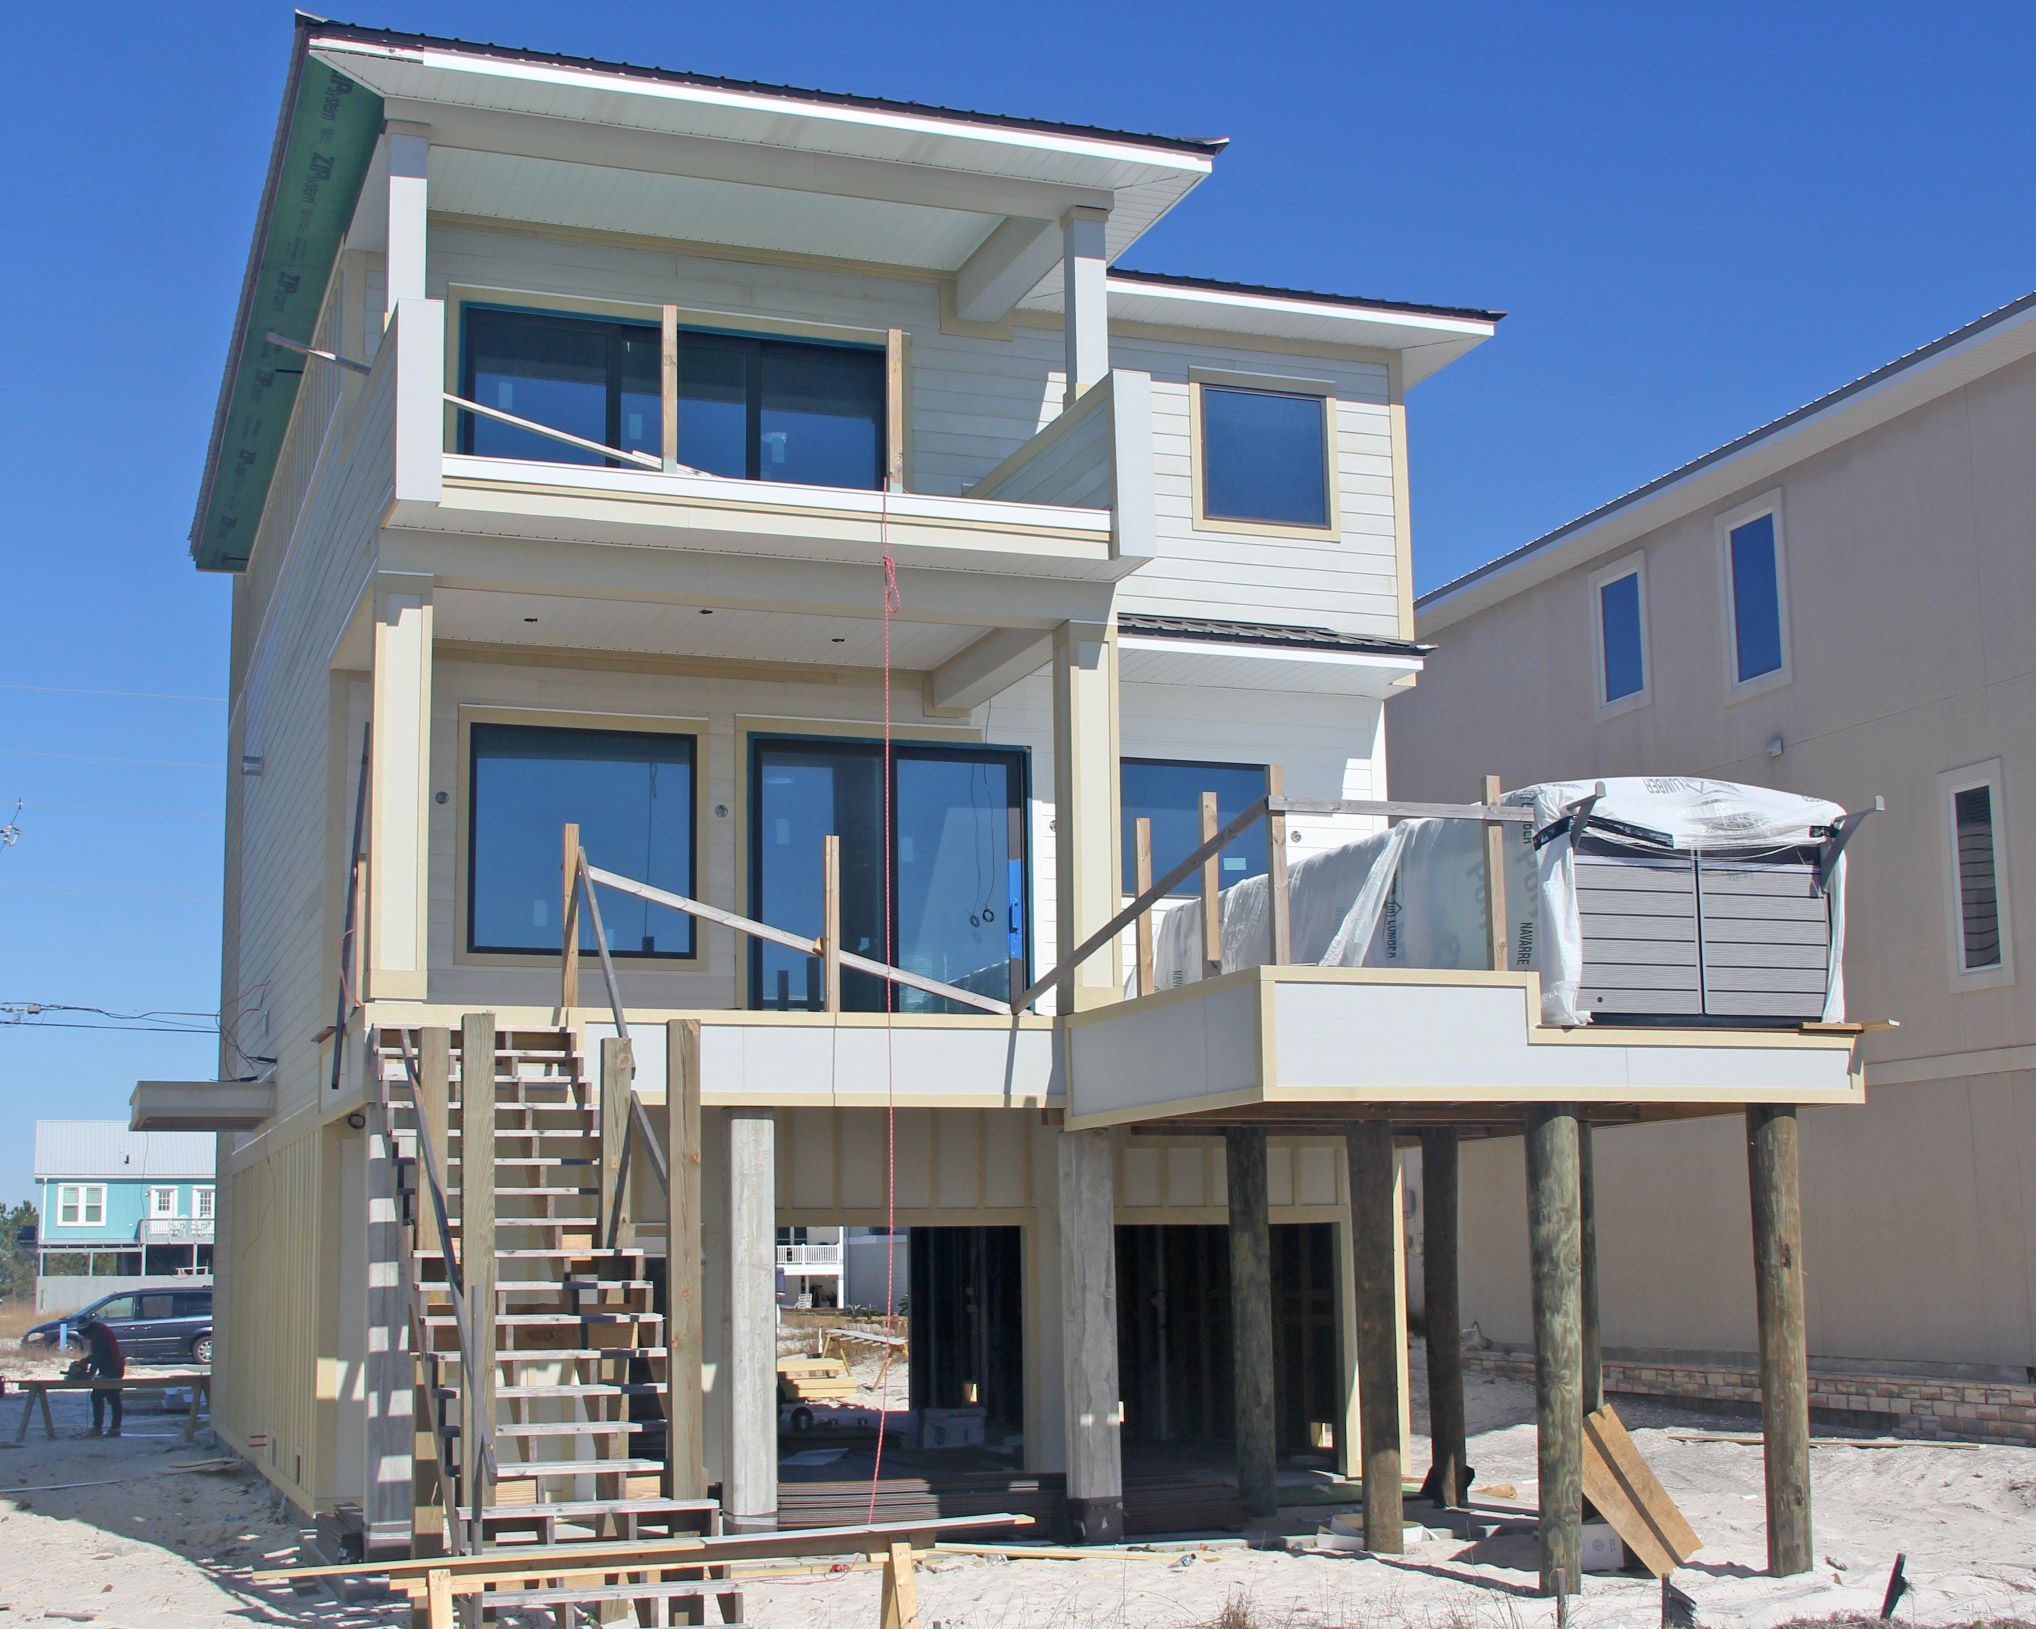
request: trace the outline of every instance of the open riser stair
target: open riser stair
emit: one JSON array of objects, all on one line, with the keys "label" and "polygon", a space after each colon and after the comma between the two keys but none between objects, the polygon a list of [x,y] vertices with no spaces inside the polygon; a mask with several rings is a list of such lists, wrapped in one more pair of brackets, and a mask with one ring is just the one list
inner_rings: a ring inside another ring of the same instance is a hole
[{"label": "open riser stair", "polygon": [[[454,1553],[714,1535],[719,1504],[708,1497],[672,1497],[666,1462],[668,1431],[664,1324],[647,1258],[604,1213],[601,1102],[568,1032],[483,1032],[469,1025],[468,1038],[487,1036],[493,1114],[467,1095],[467,1048],[460,1033],[379,1030],[371,1054],[397,1160],[419,1417],[415,1540],[420,1549]],[[495,1616],[523,1607],[568,1621],[575,1606],[603,1622],[741,1622],[741,1594],[729,1581],[710,1576],[632,1583],[590,1576],[483,1596]],[[468,1203],[467,1173],[492,1164],[492,1206]],[[467,1147],[467,1124],[492,1121],[491,1158]],[[490,1384],[477,1389],[469,1366],[486,1368]]]}]

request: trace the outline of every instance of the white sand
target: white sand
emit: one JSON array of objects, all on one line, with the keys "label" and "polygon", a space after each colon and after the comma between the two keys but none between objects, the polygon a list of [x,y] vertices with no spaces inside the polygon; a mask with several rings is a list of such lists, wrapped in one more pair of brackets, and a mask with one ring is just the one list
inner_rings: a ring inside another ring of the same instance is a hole
[{"label": "white sand", "polygon": [[[1637,1442],[1706,1544],[1677,1580],[1712,1627],[1755,1629],[1792,1618],[1877,1611],[1893,1554],[1906,1550],[1912,1589],[1899,1615],[1919,1624],[1997,1616],[2036,1620],[2036,1448],[1817,1448],[1812,1456],[1818,1569],[1788,1581],[1764,1577],[1760,1450],[1747,1445],[1673,1441],[1668,1432],[1693,1426],[1745,1431],[1750,1422],[1639,1404],[1623,1410]],[[131,1406],[123,1439],[43,1441],[37,1425],[24,1446],[0,1451],[0,1625],[88,1621],[109,1629],[199,1629],[230,1622],[351,1628],[408,1622],[397,1607],[353,1607],[246,1583],[251,1567],[290,1564],[302,1537],[255,1474],[178,1474],[169,1467],[210,1452],[181,1443],[182,1417]],[[1078,1629],[1188,1629],[1212,1622],[1234,1598],[1260,1629],[1342,1625],[1381,1629],[1537,1629],[1554,1623],[1553,1605],[1534,1597],[1534,1542],[1525,1533],[1468,1545],[1450,1537],[1415,1545],[1404,1558],[1209,1550],[1188,1563],[1107,1556],[1076,1562],[998,1562],[942,1556],[922,1566],[920,1591],[924,1629],[1000,1629],[1049,1624]],[[1481,1502],[1531,1513],[1535,1491],[1531,1398],[1522,1384],[1473,1376],[1467,1397],[1478,1486],[1513,1483],[1516,1498]],[[872,1573],[749,1585],[745,1621],[762,1629],[875,1624],[879,1583]],[[1651,1629],[1658,1620],[1658,1588],[1647,1578],[1591,1576],[1570,1614],[1575,1629]],[[65,1393],[54,1400],[60,1432],[83,1428],[84,1397]],[[22,1401],[11,1393],[0,1405],[0,1442],[11,1441]],[[108,1485],[24,1493],[4,1491],[60,1481]],[[1425,1466],[1426,1444],[1417,1440],[1407,1462]],[[0,1366],[21,1373],[10,1351]]]}]

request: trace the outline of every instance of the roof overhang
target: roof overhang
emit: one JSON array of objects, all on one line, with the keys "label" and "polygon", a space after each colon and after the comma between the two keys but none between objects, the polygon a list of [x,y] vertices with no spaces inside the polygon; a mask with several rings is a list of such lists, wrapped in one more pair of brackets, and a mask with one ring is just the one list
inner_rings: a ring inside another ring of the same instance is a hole
[{"label": "roof overhang", "polygon": [[1348,650],[1303,650],[1121,632],[1119,640],[1122,680],[1130,683],[1384,698],[1410,683],[1423,667],[1420,656]]},{"label": "roof overhang", "polygon": [[139,1131],[173,1131],[218,1132],[255,1130],[274,1114],[275,1088],[273,1083],[230,1081],[155,1081],[138,1081],[131,1096],[130,1130]]},{"label": "roof overhang", "polygon": [[1966,386],[1994,371],[2036,354],[2036,293],[2032,293],[1702,456],[1422,596],[1416,603],[1418,631],[1423,638],[1667,525],[1765,485],[1788,468]]},{"label": "roof overhang", "polygon": [[[1113,270],[1107,281],[1111,322],[1132,323],[1257,337],[1269,340],[1397,353],[1403,387],[1411,387],[1493,336],[1504,313],[1365,300],[1355,297],[1221,284],[1212,280]],[[1047,310],[1060,310],[1060,290],[1045,290],[1030,303]]]}]

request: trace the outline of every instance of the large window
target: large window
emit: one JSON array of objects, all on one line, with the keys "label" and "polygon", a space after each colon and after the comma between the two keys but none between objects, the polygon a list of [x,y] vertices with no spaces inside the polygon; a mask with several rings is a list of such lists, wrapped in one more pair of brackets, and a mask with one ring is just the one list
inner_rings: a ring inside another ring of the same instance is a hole
[{"label": "large window", "polygon": [[1732,660],[1736,685],[1783,673],[1786,665],[1785,587],[1780,536],[1775,512],[1771,509],[1728,524],[1726,542]]},{"label": "large window", "polygon": [[[736,478],[867,489],[881,487],[885,470],[887,366],[883,348],[682,329],[677,336],[677,462],[688,468]],[[656,324],[470,304],[463,309],[462,394],[473,401],[612,447],[658,455],[662,446],[661,337]],[[620,462],[469,411],[460,413],[460,451],[485,456],[586,464]]]},{"label": "large window", "polygon": [[[487,306],[465,306],[461,394],[472,401],[608,446],[656,454],[661,446],[660,335],[658,326]],[[459,413],[459,449],[470,454],[535,461],[594,464],[621,462],[470,412]]]},{"label": "large window", "polygon": [[[766,737],[752,745],[750,845],[751,914],[774,926],[817,936],[823,929],[823,838],[840,837],[843,948],[998,1000],[1009,999],[1012,962],[1029,960],[1023,755],[1014,750],[898,742],[893,748],[888,859],[895,911],[886,924],[885,776],[881,744],[827,739]],[[817,1010],[824,1005],[819,959],[753,939],[750,948],[752,1005],[769,1010]],[[846,968],[842,977],[843,1007],[861,1012],[884,1009],[884,980]],[[896,1000],[901,1011],[960,1011],[956,1004],[900,985]]]},{"label": "large window", "polygon": [[1322,530],[1332,526],[1327,425],[1329,404],[1324,395],[1199,382],[1193,386],[1199,402],[1199,512],[1205,521]]},{"label": "large window", "polygon": [[105,1221],[105,1188],[103,1184],[63,1184],[58,1187],[57,1217],[59,1225],[69,1227],[101,1227]]},{"label": "large window", "polygon": [[2002,837],[2001,764],[1998,760],[1941,777],[1947,834],[1952,971],[1958,983],[1993,984],[2012,978],[2012,942],[2009,930],[2005,849]]},{"label": "large window", "polygon": [[[694,893],[695,741],[689,734],[478,723],[472,725],[469,797],[467,945],[474,952],[558,954],[562,929],[561,830],[575,822],[592,864],[682,895]],[[610,952],[617,957],[691,956],[695,943],[691,916],[604,889],[600,905]],[[581,948],[595,949],[591,915],[581,911]]]},{"label": "large window", "polygon": [[1644,566],[1637,557],[1611,566],[1593,577],[1594,613],[1599,645],[1599,707],[1608,709],[1622,703],[1633,705],[1644,699],[1647,691]]},{"label": "large window", "polygon": [[[1217,794],[1219,828],[1267,793],[1265,766],[1129,758],[1121,760],[1120,776],[1123,853],[1122,887],[1127,895],[1135,893],[1135,822],[1142,817],[1152,821],[1152,873],[1155,880],[1194,851],[1201,841],[1200,795],[1211,790]],[[1219,881],[1225,887],[1268,870],[1266,823],[1261,820],[1226,847],[1219,856]],[[1172,889],[1174,895],[1194,895],[1200,888],[1199,870]]]},{"label": "large window", "polygon": [[678,337],[678,459],[681,464],[714,474],[768,481],[872,489],[884,483],[886,364],[883,350],[867,347],[788,341],[685,329]]}]

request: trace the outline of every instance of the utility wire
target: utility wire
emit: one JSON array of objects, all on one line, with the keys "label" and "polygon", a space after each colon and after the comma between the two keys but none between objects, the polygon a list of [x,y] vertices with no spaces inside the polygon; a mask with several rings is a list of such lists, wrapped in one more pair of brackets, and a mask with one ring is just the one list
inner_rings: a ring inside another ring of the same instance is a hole
[{"label": "utility wire", "polygon": [[6,749],[0,756],[157,767],[173,767],[222,771],[226,766],[222,763],[181,760],[164,760],[118,756],[93,755],[14,749]]},{"label": "utility wire", "polygon": [[0,690],[4,690],[126,699],[139,699],[218,704],[224,704],[227,698],[219,696],[206,696],[166,693],[95,689],[6,682],[0,682]]},{"label": "utility wire", "polygon": [[163,809],[128,806],[109,806],[86,803],[54,802],[39,800],[21,800],[19,807],[38,811],[55,810],[154,817],[184,817],[216,820],[223,819],[221,811]]}]

